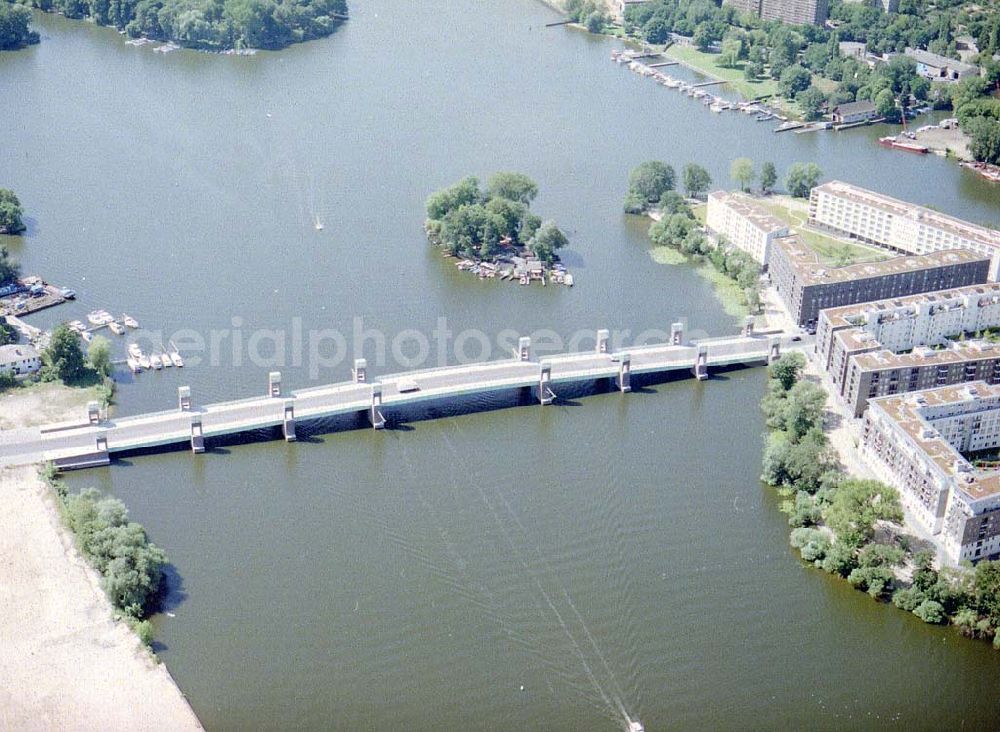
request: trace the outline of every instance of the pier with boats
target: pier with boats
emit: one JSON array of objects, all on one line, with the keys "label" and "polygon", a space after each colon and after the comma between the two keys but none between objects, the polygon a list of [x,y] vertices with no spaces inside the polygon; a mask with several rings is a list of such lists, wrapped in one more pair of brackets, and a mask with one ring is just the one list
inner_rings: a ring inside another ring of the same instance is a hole
[{"label": "pier with boats", "polygon": [[626,66],[630,71],[644,77],[650,78],[666,88],[675,90],[700,102],[715,113],[730,111],[740,112],[754,117],[759,122],[774,120],[788,123],[788,117],[762,103],[755,101],[734,102],[706,91],[706,87],[724,84],[724,80],[711,80],[703,82],[691,82],[676,78],[660,70],[664,66],[678,63],[672,62],[649,64],[640,60],[651,55],[629,50],[616,50],[611,51],[611,59],[615,62]]},{"label": "pier with boats", "polygon": [[112,455],[183,443],[196,453],[205,452],[207,439],[263,429],[277,428],[288,442],[296,439],[296,424],[342,415],[362,415],[375,430],[387,427],[386,411],[424,402],[449,402],[473,395],[514,390],[528,391],[540,406],[555,403],[559,386],[592,382],[608,382],[621,393],[631,392],[633,377],[687,372],[699,380],[709,379],[711,369],[767,364],[778,358],[783,348],[802,346],[781,332],[755,333],[750,318],[738,336],[686,340],[683,323],[673,323],[667,342],[613,350],[609,330],[597,330],[594,350],[534,357],[530,337],[521,337],[509,359],[404,372],[374,378],[364,359],[355,360],[351,381],[286,391],[279,371],[270,373],[262,396],[215,404],[197,405],[188,386],[179,387],[176,406],[170,410],[126,418],[109,418],[94,401],[79,421],[5,432],[0,437],[0,464],[20,464],[51,460],[59,469],[77,469],[110,464]]}]

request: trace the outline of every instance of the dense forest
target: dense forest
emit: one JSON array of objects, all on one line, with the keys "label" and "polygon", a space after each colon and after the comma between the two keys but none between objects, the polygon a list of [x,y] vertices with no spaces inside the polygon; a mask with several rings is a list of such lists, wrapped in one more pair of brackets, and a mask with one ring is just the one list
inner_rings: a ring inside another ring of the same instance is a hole
[{"label": "dense forest", "polygon": [[37,33],[30,30],[29,25],[31,18],[31,13],[27,8],[0,0],[0,50],[11,50],[39,42],[39,37]]},{"label": "dense forest", "polygon": [[86,19],[126,31],[128,35],[173,41],[187,47],[211,50],[242,48],[276,49],[295,43],[328,35],[347,17],[347,0],[24,0],[32,6],[45,11],[61,13],[68,17]]}]

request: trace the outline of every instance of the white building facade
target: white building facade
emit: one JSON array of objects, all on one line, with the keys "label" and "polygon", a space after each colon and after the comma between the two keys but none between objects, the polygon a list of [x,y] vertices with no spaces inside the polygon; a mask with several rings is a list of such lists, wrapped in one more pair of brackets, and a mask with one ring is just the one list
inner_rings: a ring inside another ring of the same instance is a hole
[{"label": "white building facade", "polygon": [[786,224],[762,208],[746,195],[721,191],[709,193],[706,216],[706,226],[711,233],[724,238],[735,247],[747,253],[756,261],[763,265],[768,262],[772,243],[777,238],[788,236],[790,232]]},{"label": "white building facade", "polygon": [[908,203],[839,181],[833,181],[816,187],[811,192],[809,206],[809,221],[814,225],[873,244],[906,253],[923,254],[950,249],[966,248],[991,258],[990,278],[995,280],[1000,263],[1000,231],[980,226],[913,204]]},{"label": "white building facade", "polygon": [[0,373],[9,373],[17,377],[35,373],[40,370],[42,364],[40,355],[34,347],[29,345],[6,345],[0,347]]}]

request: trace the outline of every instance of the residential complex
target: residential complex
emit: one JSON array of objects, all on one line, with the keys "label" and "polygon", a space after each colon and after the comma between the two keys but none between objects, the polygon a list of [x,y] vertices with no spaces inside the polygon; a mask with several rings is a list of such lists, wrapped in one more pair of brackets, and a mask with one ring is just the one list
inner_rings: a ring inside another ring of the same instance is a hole
[{"label": "residential complex", "polygon": [[799,25],[803,24],[822,25],[828,17],[829,5],[828,0],[724,0],[725,5],[731,5],[740,11],[754,14],[765,20],[779,20],[786,23]]},{"label": "residential complex", "polygon": [[42,364],[39,352],[31,345],[5,345],[0,347],[0,373],[12,373],[15,377],[34,373],[40,370]]},{"label": "residential complex", "polygon": [[823,310],[818,323],[816,349],[819,366],[827,370],[839,395],[852,410],[855,417],[861,417],[870,398],[977,380],[1000,383],[1000,346],[979,340],[957,340],[958,336],[1000,326],[1000,284],[988,284],[891,300]]},{"label": "residential complex", "polygon": [[987,281],[990,265],[988,258],[967,250],[960,249],[917,256],[901,256],[875,263],[857,264],[836,268],[825,266],[816,254],[795,237],[785,237],[773,241],[768,267],[772,283],[795,323],[808,327],[816,324],[822,309],[910,295],[983,283]]},{"label": "residential complex", "polygon": [[921,254],[964,247],[992,259],[991,276],[995,279],[1000,259],[1000,231],[972,224],[918,205],[905,202],[840,181],[834,181],[812,188],[809,205],[809,223],[873,244],[906,253]]},{"label": "residential complex", "polygon": [[938,538],[942,549],[951,562],[1000,557],[1000,471],[977,469],[974,454],[984,450],[994,454],[1000,445],[1000,386],[975,382],[970,384],[941,387],[912,394],[881,397],[871,401],[865,420],[861,450],[879,478],[899,489],[902,503],[923,527]]},{"label": "residential complex", "polygon": [[788,225],[759,206],[750,197],[743,194],[717,191],[709,194],[707,204],[706,225],[711,233],[725,238],[729,243],[748,254],[763,265],[769,260],[772,242],[778,238],[788,236],[790,232]]}]

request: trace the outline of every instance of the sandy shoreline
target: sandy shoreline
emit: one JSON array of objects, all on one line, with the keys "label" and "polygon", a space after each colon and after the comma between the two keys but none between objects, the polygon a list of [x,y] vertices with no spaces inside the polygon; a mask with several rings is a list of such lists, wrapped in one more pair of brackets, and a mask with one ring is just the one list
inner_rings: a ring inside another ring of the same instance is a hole
[{"label": "sandy shoreline", "polygon": [[199,730],[203,728],[164,665],[157,663],[126,624],[113,620],[113,609],[101,588],[99,575],[80,555],[60,517],[51,491],[37,476],[35,467],[0,468],[0,691],[0,730]]}]

